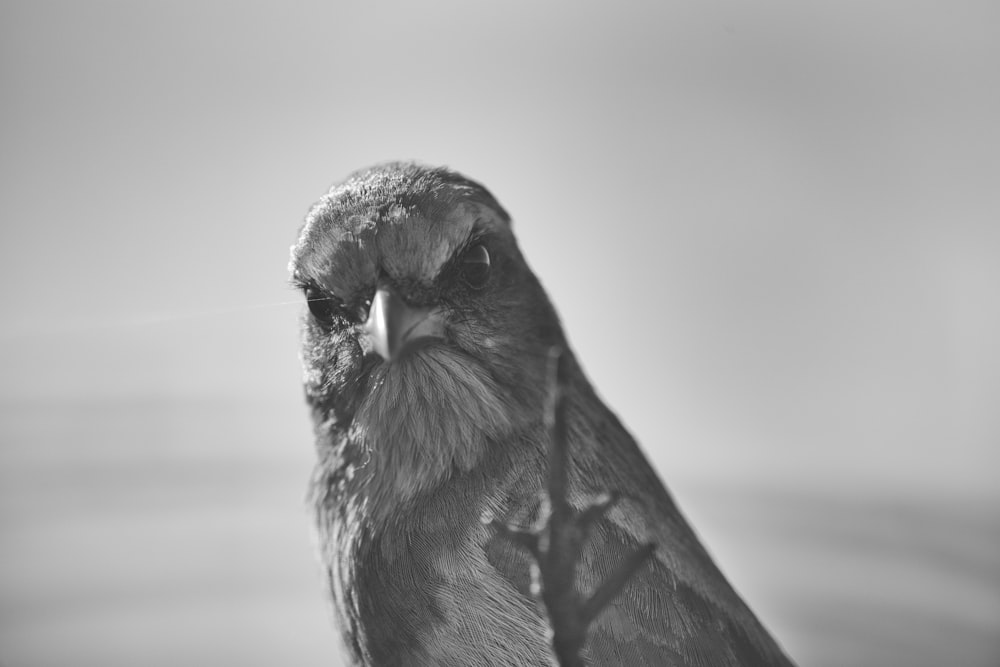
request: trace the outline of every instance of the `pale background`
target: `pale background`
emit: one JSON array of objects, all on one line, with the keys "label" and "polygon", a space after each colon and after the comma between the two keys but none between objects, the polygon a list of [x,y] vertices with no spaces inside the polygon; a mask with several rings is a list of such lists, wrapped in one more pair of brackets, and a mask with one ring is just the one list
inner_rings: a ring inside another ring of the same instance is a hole
[{"label": "pale background", "polygon": [[1000,661],[1000,8],[997,2],[764,2],[527,3],[5,2],[0,3],[0,299],[0,666],[337,665],[336,648],[314,563],[303,495],[313,456],[296,355],[300,296],[286,286],[287,250],[310,203],[352,169],[395,157],[447,164],[485,183],[513,215],[522,246],[563,316],[572,341],[600,392],[635,432],[725,571],[801,666],[995,667]]}]

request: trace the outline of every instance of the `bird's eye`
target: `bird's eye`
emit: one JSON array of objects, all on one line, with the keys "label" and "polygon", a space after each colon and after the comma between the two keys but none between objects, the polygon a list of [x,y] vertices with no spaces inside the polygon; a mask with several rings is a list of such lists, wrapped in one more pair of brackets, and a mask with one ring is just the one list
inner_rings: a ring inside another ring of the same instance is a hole
[{"label": "bird's eye", "polygon": [[331,324],[334,318],[336,305],[330,297],[317,288],[311,287],[307,287],[305,293],[308,307],[311,313],[316,320],[322,324],[327,325]]},{"label": "bird's eye", "polygon": [[462,257],[460,268],[463,280],[473,288],[482,288],[486,283],[489,277],[491,265],[491,260],[490,255],[486,247],[481,244],[477,244],[468,250]]},{"label": "bird's eye", "polygon": [[367,297],[362,299],[355,313],[358,322],[365,322],[368,318],[372,303],[372,297]]}]

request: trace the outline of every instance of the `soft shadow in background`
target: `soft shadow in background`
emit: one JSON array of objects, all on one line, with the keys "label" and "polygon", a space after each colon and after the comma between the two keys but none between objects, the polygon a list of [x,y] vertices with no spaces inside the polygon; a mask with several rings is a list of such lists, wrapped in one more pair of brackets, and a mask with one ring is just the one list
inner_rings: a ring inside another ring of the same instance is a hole
[{"label": "soft shadow in background", "polygon": [[312,459],[309,425],[300,397],[296,329],[301,297],[285,287],[287,252],[308,205],[346,172],[375,161],[409,157],[451,165],[484,182],[513,215],[521,244],[559,309],[580,357],[601,393],[637,435],[723,568],[800,665],[994,666],[1000,663],[1000,350],[1000,129],[1000,11],[989,2],[741,3],[509,3],[488,7],[462,3],[253,3],[5,2],[0,10],[0,217],[0,341],[0,661],[5,667],[73,665],[337,665],[302,498]]}]

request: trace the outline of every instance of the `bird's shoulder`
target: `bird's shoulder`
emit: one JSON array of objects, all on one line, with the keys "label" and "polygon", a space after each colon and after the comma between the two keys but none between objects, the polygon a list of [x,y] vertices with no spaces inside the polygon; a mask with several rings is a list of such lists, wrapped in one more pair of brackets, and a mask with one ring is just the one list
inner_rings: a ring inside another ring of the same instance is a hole
[{"label": "bird's shoulder", "polygon": [[[670,569],[677,556],[670,544],[658,544],[659,553],[632,575],[616,598],[604,609],[591,627],[586,652],[589,665],[671,665],[695,667],[738,667],[790,665],[772,640],[757,624],[748,610],[737,610],[704,591],[704,586],[685,577],[691,564]],[[609,518],[597,523],[584,547],[576,573],[578,592],[585,597],[612,574],[626,556],[641,546],[640,540]],[[502,534],[496,533],[488,538],[485,550],[489,564],[523,596],[531,597],[531,557]],[[510,514],[530,525],[536,520],[537,503],[527,502]]]},{"label": "bird's shoulder", "polygon": [[[570,457],[570,502],[580,510],[599,494],[614,492],[620,500],[596,526],[584,547],[576,574],[579,593],[587,595],[611,574],[625,556],[650,541],[656,544],[655,556],[631,577],[619,595],[606,607],[591,628],[587,649],[590,665],[628,665],[742,666],[791,664],[717,568],[628,431],[588,386],[571,388],[567,419]],[[543,483],[539,470],[545,469],[545,461],[526,462],[503,498],[502,520],[522,528],[535,525],[540,510],[539,491]],[[493,534],[486,543],[487,561],[523,595],[530,595],[530,557],[501,534]]]}]

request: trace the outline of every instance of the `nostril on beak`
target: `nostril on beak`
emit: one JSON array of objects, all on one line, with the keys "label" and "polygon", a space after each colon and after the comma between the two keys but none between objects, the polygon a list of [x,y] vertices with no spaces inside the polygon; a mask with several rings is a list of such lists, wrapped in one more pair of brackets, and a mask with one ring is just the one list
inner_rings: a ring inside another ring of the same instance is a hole
[{"label": "nostril on beak", "polygon": [[443,324],[438,310],[431,308],[417,308],[409,305],[391,287],[379,287],[372,298],[368,316],[363,328],[371,343],[372,349],[387,361],[397,360],[407,348],[417,341],[432,338],[440,338],[443,334]]}]

